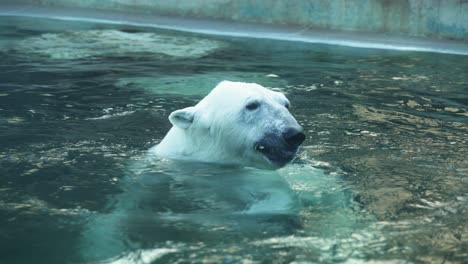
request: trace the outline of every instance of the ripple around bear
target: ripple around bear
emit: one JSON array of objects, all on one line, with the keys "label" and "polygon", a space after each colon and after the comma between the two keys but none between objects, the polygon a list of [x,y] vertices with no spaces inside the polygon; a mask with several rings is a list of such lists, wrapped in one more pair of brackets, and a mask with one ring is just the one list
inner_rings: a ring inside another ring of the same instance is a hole
[{"label": "ripple around bear", "polygon": [[176,160],[184,160],[270,169],[282,168],[293,159],[299,146],[306,139],[302,128],[288,110],[290,101],[281,93],[272,91],[258,84],[224,81],[219,84],[202,100],[197,105],[176,111],[170,114],[169,119],[173,126],[161,143],[149,150],[158,156]]},{"label": "ripple around bear", "polygon": [[131,251],[157,247],[169,241],[189,241],[202,237],[204,242],[216,243],[230,235],[247,237],[265,233],[277,235],[297,228],[296,216],[299,204],[295,194],[281,175],[270,170],[283,167],[293,159],[299,146],[305,138],[301,127],[288,111],[289,102],[283,94],[269,90],[257,84],[223,81],[195,106],[175,111],[168,116],[173,126],[160,144],[153,147],[143,159],[130,163],[127,167],[128,174],[119,181],[122,192],[111,198],[108,204],[109,211],[92,215],[84,228],[81,241],[82,257],[87,261],[110,260],[123,257],[122,261],[132,254],[124,256]]}]

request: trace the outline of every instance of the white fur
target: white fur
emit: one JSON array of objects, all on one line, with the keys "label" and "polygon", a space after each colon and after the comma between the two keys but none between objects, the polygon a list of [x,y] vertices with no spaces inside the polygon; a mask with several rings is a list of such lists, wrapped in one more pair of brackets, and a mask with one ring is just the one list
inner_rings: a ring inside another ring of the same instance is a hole
[{"label": "white fur", "polygon": [[[259,225],[269,228],[272,215],[289,217],[294,216],[299,205],[295,195],[286,182],[279,174],[263,170],[212,165],[203,163],[229,164],[244,167],[277,168],[266,158],[254,149],[255,143],[270,131],[281,131],[286,127],[297,124],[285,106],[290,104],[283,94],[269,90],[257,84],[223,81],[195,106],[175,111],[169,117],[173,126],[160,144],[150,149],[146,158],[130,163],[127,169],[130,174],[122,178],[119,185],[123,191],[109,201],[110,212],[92,215],[83,231],[81,242],[82,257],[87,262],[96,263],[104,259],[112,260],[133,247],[141,248],[140,241],[152,241],[156,244],[164,242],[164,237],[159,237],[161,231],[168,232],[173,229],[180,232],[178,236],[191,237],[200,230],[206,230],[205,240],[218,239],[213,227],[227,227],[237,231],[233,233],[250,235],[254,232],[265,232]],[[257,101],[261,106],[255,110],[247,110],[246,105]],[[277,232],[278,225],[272,225],[270,232]],[[290,226],[288,220],[284,226],[285,230]],[[177,160],[195,161],[197,162],[181,162]],[[141,238],[133,242],[131,237]]]},{"label": "white fur", "polygon": [[[281,93],[270,90],[258,84],[237,82],[223,81],[216,86],[212,91],[195,106],[175,111],[171,114],[169,118],[173,126],[161,142],[150,150],[150,153],[155,154],[160,157],[178,160],[184,160],[245,166],[252,166],[262,168],[267,168],[272,166],[268,160],[254,149],[255,142],[265,133],[272,130],[279,130],[292,123],[298,124],[285,106],[290,104],[288,99]],[[246,105],[252,102],[257,102],[261,104],[260,108],[254,111],[247,110]]]}]

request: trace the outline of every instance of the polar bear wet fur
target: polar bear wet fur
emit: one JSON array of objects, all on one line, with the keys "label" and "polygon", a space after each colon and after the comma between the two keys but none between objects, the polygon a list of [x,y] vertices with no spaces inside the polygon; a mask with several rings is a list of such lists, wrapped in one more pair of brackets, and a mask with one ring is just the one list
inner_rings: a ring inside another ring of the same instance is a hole
[{"label": "polar bear wet fur", "polygon": [[173,126],[161,142],[149,151],[160,157],[178,160],[184,160],[270,169],[276,169],[284,166],[293,159],[299,146],[306,139],[302,128],[288,110],[290,102],[282,93],[270,90],[258,84],[238,82],[222,81],[207,96],[194,106],[175,111],[169,115],[169,119]]},{"label": "polar bear wet fur", "polygon": [[[105,259],[113,259],[129,249],[129,243],[163,243],[165,238],[158,234],[167,227],[177,230],[179,238],[184,236],[192,238],[200,230],[216,230],[211,227],[228,226],[227,230],[236,230],[236,234],[250,235],[254,232],[263,232],[271,226],[271,232],[277,232],[281,226],[287,231],[299,205],[295,195],[283,178],[269,170],[282,167],[292,160],[305,137],[302,128],[288,111],[289,101],[283,94],[265,88],[258,84],[223,81],[195,106],[175,111],[168,117],[173,126],[160,143],[152,148],[144,158],[135,160],[127,165],[128,174],[119,181],[122,192],[109,200],[110,212],[93,215],[87,222],[80,240],[81,256],[87,262],[96,262]],[[204,239],[218,239],[218,231],[205,232]],[[270,225],[276,216],[285,216],[288,220],[275,225]]]}]

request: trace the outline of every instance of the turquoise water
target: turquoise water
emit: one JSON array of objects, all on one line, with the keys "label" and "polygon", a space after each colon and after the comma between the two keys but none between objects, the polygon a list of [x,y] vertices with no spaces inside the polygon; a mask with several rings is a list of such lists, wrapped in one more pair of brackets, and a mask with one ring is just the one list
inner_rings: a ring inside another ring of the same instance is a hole
[{"label": "turquoise water", "polygon": [[[206,36],[137,27],[0,16],[0,200],[0,263],[179,263],[194,262],[231,263],[348,262],[387,261],[406,263],[462,262],[468,260],[468,143],[468,61],[465,56],[352,48],[276,41]],[[276,172],[254,170],[234,171],[227,168],[189,164],[168,165],[161,161],[146,161],[145,152],[162,138],[170,127],[167,116],[171,111],[194,104],[223,79],[258,83],[286,93],[292,104],[291,112],[306,130],[307,138],[299,156],[292,164]],[[245,208],[256,208],[254,214]]]}]

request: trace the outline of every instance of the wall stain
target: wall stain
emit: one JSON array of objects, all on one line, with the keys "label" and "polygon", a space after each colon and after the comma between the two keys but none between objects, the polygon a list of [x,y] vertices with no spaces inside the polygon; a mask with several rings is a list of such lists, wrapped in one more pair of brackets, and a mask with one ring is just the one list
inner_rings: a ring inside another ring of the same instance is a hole
[{"label": "wall stain", "polygon": [[268,1],[256,0],[196,0],[192,1],[174,0],[170,1],[164,0],[85,0],[81,1],[71,0],[1,0],[7,2],[32,4],[50,6],[75,7],[164,15],[214,18],[235,21],[292,25],[315,29],[389,33],[410,36],[460,40],[468,43],[468,0],[308,0],[272,0]]}]

